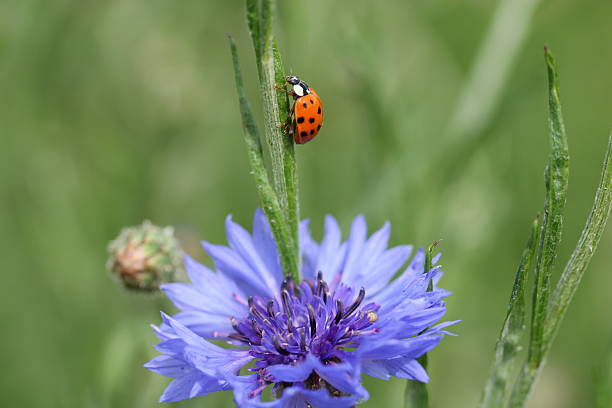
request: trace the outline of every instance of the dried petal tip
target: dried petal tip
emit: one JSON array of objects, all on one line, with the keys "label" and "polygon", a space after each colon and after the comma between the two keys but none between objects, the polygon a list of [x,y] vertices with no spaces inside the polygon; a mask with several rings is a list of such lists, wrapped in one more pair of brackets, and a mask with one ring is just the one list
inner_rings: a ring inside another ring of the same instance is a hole
[{"label": "dried petal tip", "polygon": [[109,257],[107,266],[111,273],[128,289],[139,291],[148,292],[157,290],[161,284],[173,281],[182,269],[182,262],[183,252],[176,238],[172,227],[159,227],[145,220],[142,225],[124,228],[116,239],[110,243],[108,247]]}]

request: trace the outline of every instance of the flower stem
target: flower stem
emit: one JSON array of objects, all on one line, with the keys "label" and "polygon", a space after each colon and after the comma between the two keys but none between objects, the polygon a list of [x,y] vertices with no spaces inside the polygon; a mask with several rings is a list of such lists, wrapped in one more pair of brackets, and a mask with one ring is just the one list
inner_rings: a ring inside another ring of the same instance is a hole
[{"label": "flower stem", "polygon": [[250,106],[246,97],[235,43],[233,38],[229,37],[235,77],[236,86],[238,94],[244,132],[244,137],[247,147],[248,156],[258,193],[276,241],[283,270],[290,274],[292,278],[297,279],[298,264],[295,254],[294,240],[275,191],[272,187],[265,167],[260,136]]},{"label": "flower stem", "polygon": [[276,236],[279,252],[284,251],[283,271],[296,281],[300,281],[299,264],[299,236],[298,231],[299,217],[297,169],[293,140],[287,129],[283,130],[280,125],[287,123],[289,110],[289,100],[287,94],[279,92],[276,87],[283,88],[285,84],[282,59],[273,35],[273,23],[276,4],[274,0],[246,0],[246,12],[248,25],[253,44],[260,83],[260,90],[264,112],[265,134],[270,156],[273,189],[280,209],[280,216],[277,221],[283,224],[288,231],[288,235],[281,244]]},{"label": "flower stem", "polygon": [[[404,395],[404,408],[427,408],[429,405],[429,399],[428,395],[427,384],[419,381],[407,380]],[[434,241],[428,248],[425,255],[424,273],[428,273],[433,267],[433,261],[434,251],[439,245],[440,241]],[[427,352],[416,360],[422,365],[424,369],[427,369],[428,361]],[[427,291],[430,292],[433,290],[433,281],[430,280]]]}]

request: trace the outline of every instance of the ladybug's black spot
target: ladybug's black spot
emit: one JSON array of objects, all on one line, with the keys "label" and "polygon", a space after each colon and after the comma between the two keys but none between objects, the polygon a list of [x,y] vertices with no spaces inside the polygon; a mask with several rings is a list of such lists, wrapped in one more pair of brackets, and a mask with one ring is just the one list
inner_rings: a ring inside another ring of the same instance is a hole
[{"label": "ladybug's black spot", "polygon": [[312,99],[310,99],[310,103],[314,105],[314,100]]},{"label": "ladybug's black spot", "polygon": [[304,102],[303,105],[304,108],[308,108],[306,107],[308,106],[306,102]]},{"label": "ladybug's black spot", "polygon": [[300,124],[304,122],[305,118],[304,120],[304,117],[298,117],[297,119],[297,123],[301,123]]},{"label": "ladybug's black spot", "polygon": [[314,135],[315,132],[313,128],[311,131],[310,129],[310,135]]},{"label": "ladybug's black spot", "polygon": [[321,107],[318,107],[317,113],[320,114],[321,114]]},{"label": "ladybug's black spot", "polygon": [[317,127],[317,131],[319,131],[321,127],[320,123]]},{"label": "ladybug's black spot", "polygon": [[308,135],[306,131],[302,131],[300,134],[301,137],[306,137]]},{"label": "ladybug's black spot", "polygon": [[314,123],[315,121],[315,119],[313,118],[309,118],[309,123]]}]

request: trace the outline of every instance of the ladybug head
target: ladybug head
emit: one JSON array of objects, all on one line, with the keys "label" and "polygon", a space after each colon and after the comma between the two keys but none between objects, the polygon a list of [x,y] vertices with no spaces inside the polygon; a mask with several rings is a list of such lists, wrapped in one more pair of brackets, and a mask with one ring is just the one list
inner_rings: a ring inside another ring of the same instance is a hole
[{"label": "ladybug head", "polygon": [[295,85],[299,84],[300,80],[298,77],[294,76],[286,76],[286,78],[285,79],[288,84]]}]

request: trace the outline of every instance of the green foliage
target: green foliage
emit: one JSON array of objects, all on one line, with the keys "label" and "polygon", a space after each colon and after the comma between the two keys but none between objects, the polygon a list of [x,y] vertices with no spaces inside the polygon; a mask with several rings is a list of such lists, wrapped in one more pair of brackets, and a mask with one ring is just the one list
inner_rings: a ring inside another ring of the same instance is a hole
[{"label": "green foliage", "polygon": [[531,259],[535,251],[537,258],[535,272],[530,335],[527,358],[521,368],[513,390],[509,397],[508,407],[522,407],[526,403],[544,363],[558,329],[581,279],[598,244],[612,206],[612,177],[610,162],[612,136],[605,156],[601,180],[597,191],[593,208],[578,244],[559,281],[553,298],[549,301],[550,284],[553,266],[560,243],[567,189],[569,158],[565,128],[561,113],[558,77],[555,61],[549,50],[545,47],[545,58],[548,72],[549,88],[549,108],[551,152],[545,171],[546,191],[543,220],[540,227],[536,221],[532,230],[518,270],[505,321],[497,345],[494,364],[483,395],[482,406],[504,406],[509,379],[517,360],[517,353],[526,315],[524,304],[524,290]]},{"label": "green foliage", "polygon": [[500,407],[504,404],[511,380],[512,370],[516,366],[521,346],[522,335],[526,327],[526,307],[525,302],[528,278],[532,260],[535,254],[540,232],[540,220],[537,216],[533,223],[526,246],[523,251],[516,275],[507,309],[506,316],[495,349],[494,361],[482,398],[481,407]]},{"label": "green foliage", "polygon": [[295,236],[287,223],[286,218],[277,196],[268,179],[259,133],[246,97],[235,43],[233,39],[229,37],[235,76],[236,86],[239,98],[244,134],[248,152],[248,156],[255,182],[263,208],[270,221],[270,225],[279,247],[280,256],[283,269],[297,278],[297,264],[294,246]]},{"label": "green foliage", "polygon": [[284,86],[284,72],[281,56],[273,40],[272,27],[274,5],[272,1],[246,0],[246,15],[256,57],[256,63],[261,84],[261,92],[264,109],[266,136],[270,151],[274,190],[268,180],[263,150],[256,124],[245,94],[235,43],[230,36],[230,43],[245,135],[252,170],[263,207],[270,221],[280,251],[283,270],[299,282],[298,218],[299,220],[296,166],[293,142],[289,135],[282,132],[277,124],[287,122],[288,100],[286,95],[280,97],[276,88]]},{"label": "green foliage", "polygon": [[281,56],[273,36],[273,26],[275,6],[275,0],[246,0],[247,20],[255,52],[260,81],[260,87],[264,112],[264,124],[271,160],[271,169],[276,195],[279,202],[281,211],[272,223],[283,222],[283,228],[287,228],[289,233],[284,235],[283,252],[283,268],[286,273],[292,276],[295,281],[299,281],[299,265],[298,234],[299,214],[297,176],[295,154],[293,140],[288,133],[288,130],[282,131],[280,126],[288,121],[289,104],[287,95],[281,95],[277,88],[285,89],[285,72]]}]

